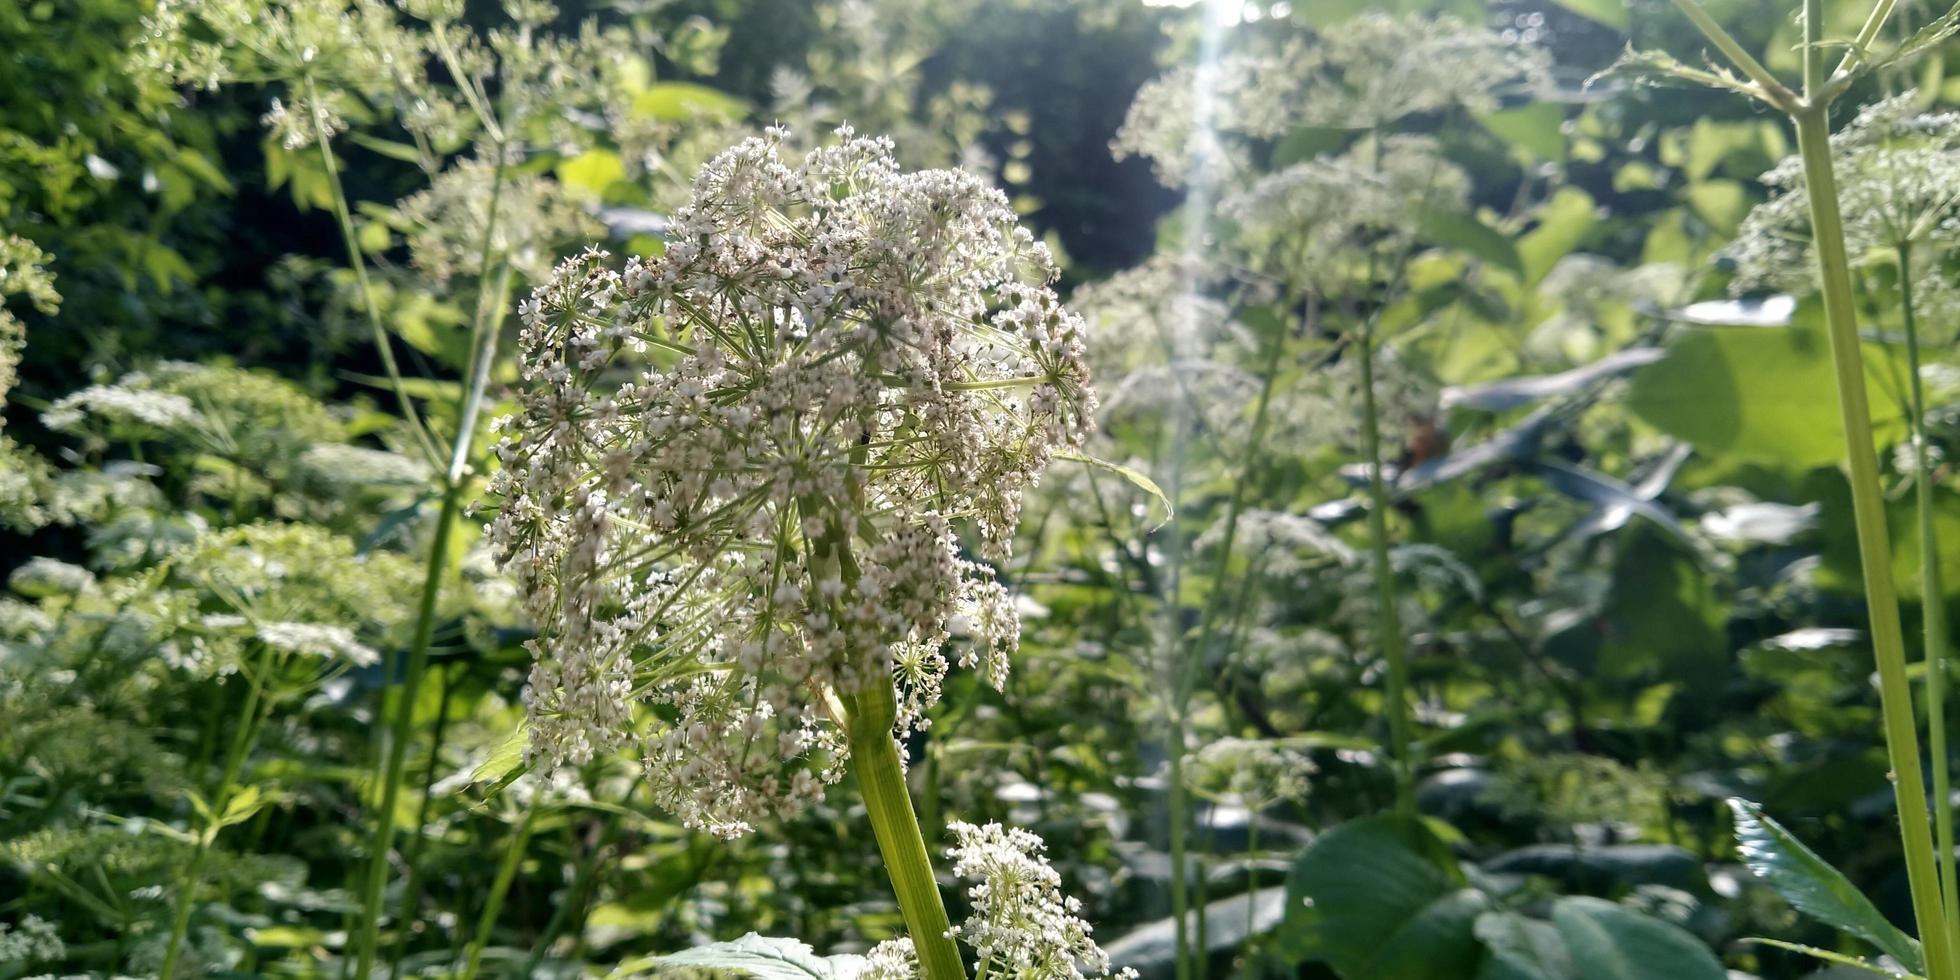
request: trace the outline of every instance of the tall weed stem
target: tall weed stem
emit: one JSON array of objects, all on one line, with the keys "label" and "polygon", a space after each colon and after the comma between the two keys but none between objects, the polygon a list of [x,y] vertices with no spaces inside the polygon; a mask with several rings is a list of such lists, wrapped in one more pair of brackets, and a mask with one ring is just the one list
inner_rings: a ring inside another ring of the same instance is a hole
[{"label": "tall weed stem", "polygon": [[[1904,648],[1901,622],[1892,574],[1888,526],[1885,519],[1853,293],[1829,141],[1828,107],[1807,105],[1793,115],[1804,174],[1847,451],[1847,463],[1874,656],[1879,677],[1881,707],[1914,913],[1925,955],[1928,980],[1955,980],[1951,944],[1946,930]],[[1806,29],[1815,59],[1820,0],[1808,0]],[[1807,64],[1806,77],[1814,77],[1813,64]]]},{"label": "tall weed stem", "polygon": [[1921,375],[1920,349],[1913,297],[1910,243],[1900,243],[1899,252],[1901,301],[1908,374],[1909,415],[1914,461],[1915,499],[1919,537],[1920,577],[1925,665],[1928,744],[1931,766],[1935,841],[1939,856],[1939,874],[1945,927],[1950,945],[1960,944],[1960,883],[1956,883],[1954,825],[1944,699],[1947,682],[1948,630],[1934,507],[1934,486],[1926,426],[1926,406]]}]

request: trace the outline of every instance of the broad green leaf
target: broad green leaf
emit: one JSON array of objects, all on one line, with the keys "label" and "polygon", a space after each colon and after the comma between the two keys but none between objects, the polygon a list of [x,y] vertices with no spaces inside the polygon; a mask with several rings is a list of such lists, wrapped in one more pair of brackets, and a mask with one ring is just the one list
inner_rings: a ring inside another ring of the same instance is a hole
[{"label": "broad green leaf", "polygon": [[[1827,337],[1800,318],[1788,329],[1720,327],[1682,330],[1668,345],[1666,357],[1634,374],[1626,405],[1639,417],[1713,457],[1811,467],[1838,462],[1844,452],[1833,365]],[[1884,439],[1900,431],[1899,413],[1885,399],[1873,401],[1874,427]]]},{"label": "broad green leaf", "polygon": [[1489,954],[1477,976],[1477,980],[1582,980],[1574,972],[1570,955],[1555,925],[1513,912],[1488,912],[1478,917],[1474,927],[1474,934],[1484,945]]},{"label": "broad green leaf", "polygon": [[1517,246],[1526,280],[1535,284],[1562,258],[1574,251],[1583,243],[1596,224],[1593,199],[1583,191],[1572,187],[1563,187],[1538,210],[1536,227],[1520,239]]},{"label": "broad green leaf", "polygon": [[[1563,162],[1566,156],[1566,142],[1563,130],[1565,111],[1560,105],[1550,102],[1535,102],[1523,106],[1487,113],[1478,117],[1478,121],[1490,132],[1537,161]],[[1570,0],[1574,3],[1598,2],[1618,5],[1619,0]]]},{"label": "broad green leaf", "polygon": [[1469,215],[1454,211],[1419,204],[1413,209],[1418,228],[1424,239],[1432,243],[1456,248],[1472,256],[1517,274],[1523,274],[1523,265],[1517,248],[1509,237]]},{"label": "broad green leaf", "polygon": [[1489,903],[1482,893],[1462,887],[1452,874],[1420,853],[1410,839],[1422,831],[1389,818],[1371,818],[1343,824],[1316,837],[1300,854],[1287,881],[1288,918],[1281,928],[1279,947],[1300,959],[1327,963],[1346,980],[1459,980],[1478,954],[1473,924]]},{"label": "broad green leaf", "polygon": [[585,191],[595,197],[603,196],[608,188],[625,177],[624,163],[616,153],[601,149],[592,149],[562,162],[556,168],[560,180],[567,186]]},{"label": "broad green leaf", "polygon": [[632,104],[633,112],[663,121],[678,121],[699,117],[738,119],[746,113],[748,107],[740,98],[707,86],[684,82],[666,82],[652,85],[634,95]]},{"label": "broad green leaf", "polygon": [[1567,948],[1576,974],[1586,980],[1727,980],[1728,973],[1712,952],[1696,937],[1677,926],[1599,898],[1566,895],[1553,904],[1551,918]]},{"label": "broad green leaf", "polygon": [[1073,461],[1110,471],[1122,477],[1153,498],[1164,509],[1164,516],[1150,530],[1160,528],[1175,516],[1174,506],[1167,496],[1153,480],[1134,468],[1080,453],[1069,451],[1061,451],[1054,454],[1055,458]]},{"label": "broad green leaf", "polygon": [[1738,181],[1723,178],[1706,180],[1694,183],[1687,190],[1687,200],[1693,211],[1713,228],[1725,235],[1733,234],[1754,204],[1745,187]]},{"label": "broad green leaf", "polygon": [[1860,937],[1916,972],[1924,968],[1918,943],[1896,927],[1842,874],[1749,801],[1732,797],[1728,802],[1735,818],[1735,836],[1743,862],[1797,910],[1825,924]]}]

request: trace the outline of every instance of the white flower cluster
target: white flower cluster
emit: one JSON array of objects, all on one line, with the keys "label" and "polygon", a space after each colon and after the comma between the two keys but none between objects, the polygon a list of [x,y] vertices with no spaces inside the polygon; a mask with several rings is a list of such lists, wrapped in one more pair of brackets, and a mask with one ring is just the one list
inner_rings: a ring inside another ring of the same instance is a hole
[{"label": "white flower cluster", "polygon": [[[439,284],[483,267],[487,229],[489,250],[532,282],[548,276],[555,256],[551,248],[558,243],[597,235],[604,230],[559,183],[537,175],[506,174],[498,185],[494,160],[476,157],[461,160],[433,178],[429,187],[399,202],[394,219],[406,226],[411,259],[416,268]],[[496,222],[490,225],[492,203],[496,206]]]},{"label": "white flower cluster", "polygon": [[60,939],[54,924],[28,913],[16,926],[0,922],[0,965],[22,966],[34,962],[59,959],[66,955],[66,944]]},{"label": "white flower cluster", "polygon": [[947,665],[940,651],[957,616],[975,641],[960,658],[1000,685],[1019,632],[1012,604],[987,567],[960,557],[950,521],[973,519],[989,556],[1004,557],[1023,497],[1055,453],[1082,445],[1094,414],[1078,321],[1049,288],[1057,269],[997,191],[962,171],[901,172],[888,142],[839,131],[836,142],[785,160],[782,131],[740,143],[705,166],[661,256],[614,271],[598,251],[569,260],[523,307],[521,411],[506,419],[493,491],[503,502],[491,539],[542,631],[527,692],[533,755],[549,764],[583,763],[598,752],[633,743],[661,800],[689,825],[738,836],[757,818],[795,813],[841,776],[846,743],[833,704],[878,686],[901,682],[898,728],[921,727]]},{"label": "white flower cluster", "polygon": [[1181,68],[1142,86],[1112,146],[1118,156],[1149,157],[1161,181],[1173,185],[1188,182],[1194,171],[1231,174],[1247,172],[1258,144],[1271,143],[1303,127],[1374,130],[1408,116],[1461,108],[1471,112],[1490,112],[1505,89],[1529,89],[1549,73],[1549,58],[1541,48],[1446,17],[1428,18],[1373,14],[1356,17],[1319,33],[1310,40],[1290,39],[1272,51],[1233,52],[1212,65]]},{"label": "white flower cluster", "polygon": [[[1960,113],[1921,113],[1914,91],[1865,106],[1851,123],[1830,138],[1846,246],[1854,263],[1880,257],[1902,244],[1926,243],[1943,252],[1960,240],[1960,208],[1956,208],[1955,184],[1960,181]],[[1792,154],[1761,177],[1773,196],[1748,214],[1726,254],[1737,265],[1732,287],[1738,290],[1766,288],[1805,293],[1815,288],[1815,262],[1801,160]],[[1939,275],[1926,276],[1928,294],[1950,293]],[[1923,260],[1915,265],[1924,270],[1935,263]]]},{"label": "white flower cluster", "polygon": [[1310,778],[1317,770],[1310,758],[1285,744],[1274,741],[1228,737],[1211,741],[1187,758],[1183,774],[1185,782],[1195,792],[1215,800],[1228,800],[1257,810],[1277,803],[1302,800],[1310,790]]},{"label": "white flower cluster", "polygon": [[371,666],[380,663],[379,652],[357,640],[353,631],[347,627],[330,624],[284,621],[250,622],[246,617],[230,614],[208,614],[202,618],[202,625],[209,630],[246,630],[260,642],[275,650],[330,660],[342,661],[351,666]]},{"label": "white flower cluster", "polygon": [[[957,876],[976,881],[967,891],[971,912],[952,933],[973,948],[983,966],[982,975],[1012,977],[1022,980],[1083,980],[1086,976],[1111,977],[1109,957],[1093,939],[1091,926],[1080,917],[1080,901],[1062,893],[1060,875],[1047,863],[1043,839],[1029,831],[993,823],[979,826],[957,821],[948,825],[957,842],[947,850]],[[1136,977],[1135,971],[1125,967],[1113,975],[1123,978]]]}]

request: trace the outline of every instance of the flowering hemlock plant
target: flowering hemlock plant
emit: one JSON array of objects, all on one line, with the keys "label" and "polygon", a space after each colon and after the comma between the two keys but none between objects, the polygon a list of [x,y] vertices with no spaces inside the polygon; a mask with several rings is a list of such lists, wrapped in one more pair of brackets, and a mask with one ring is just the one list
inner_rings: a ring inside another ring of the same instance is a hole
[{"label": "flowering hemlock plant", "polygon": [[896,696],[894,730],[923,728],[948,664],[940,651],[958,622],[973,638],[959,658],[1000,687],[1019,633],[1012,605],[988,566],[961,556],[951,522],[971,518],[990,557],[1005,556],[1023,495],[1055,453],[1080,447],[1093,422],[1079,320],[1056,300],[1054,260],[1020,227],[1003,194],[962,171],[900,172],[889,142],[839,131],[834,143],[786,160],[781,130],[735,145],[704,168],[662,256],[612,269],[599,251],[573,258],[522,308],[523,410],[504,422],[494,540],[542,629],[527,695],[533,756],[555,767],[629,744],[641,752],[656,796],[690,826],[736,837],[761,818],[788,816],[819,799],[849,761],[848,702],[862,694]]}]

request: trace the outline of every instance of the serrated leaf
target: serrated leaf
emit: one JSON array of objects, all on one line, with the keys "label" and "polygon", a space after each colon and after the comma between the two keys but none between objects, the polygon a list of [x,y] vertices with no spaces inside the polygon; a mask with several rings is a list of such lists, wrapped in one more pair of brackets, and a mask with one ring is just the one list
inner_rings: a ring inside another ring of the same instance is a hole
[{"label": "serrated leaf", "polygon": [[762,980],[833,980],[838,974],[834,962],[815,955],[807,944],[795,939],[762,936],[752,932],[736,940],[711,944],[656,958],[649,964],[656,973],[664,968],[689,967],[735,971]]},{"label": "serrated leaf", "polygon": [[1154,481],[1139,471],[1131,467],[1084,454],[1070,451],[1061,451],[1054,454],[1055,458],[1078,462],[1115,473],[1155,499],[1164,511],[1164,517],[1149,529],[1153,531],[1167,524],[1175,515],[1175,510],[1169,498]]},{"label": "serrated leaf", "polygon": [[1914,971],[1923,970],[1923,959],[1918,943],[1891,923],[1847,878],[1753,804],[1738,797],[1727,800],[1735,818],[1735,837],[1745,865],[1799,911],[1823,923],[1860,937]]},{"label": "serrated leaf", "polygon": [[1694,68],[1663,52],[1647,50],[1638,50],[1628,47],[1619,59],[1589,78],[1585,84],[1589,87],[1599,80],[1623,80],[1636,85],[1656,85],[1681,84],[1726,90],[1760,99],[1765,98],[1760,89],[1723,67]]}]

